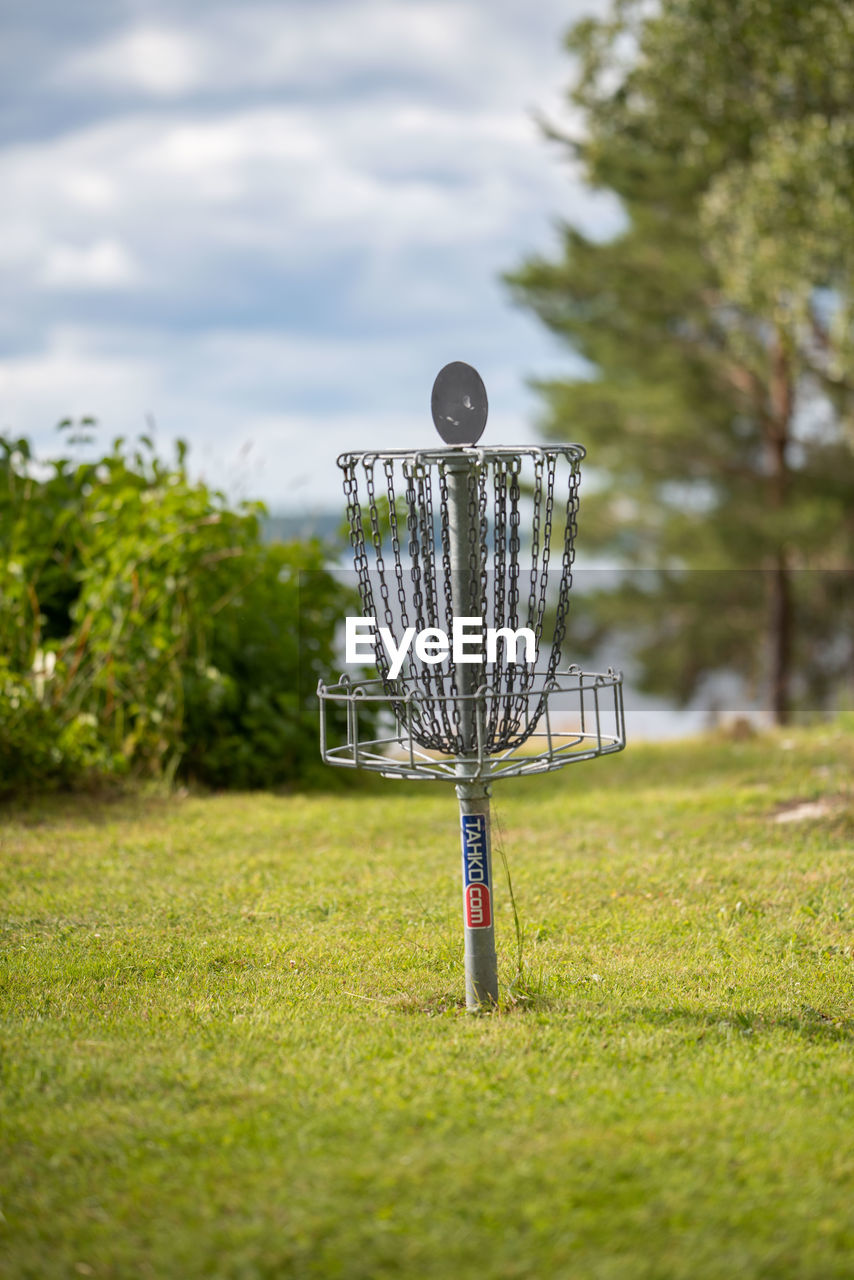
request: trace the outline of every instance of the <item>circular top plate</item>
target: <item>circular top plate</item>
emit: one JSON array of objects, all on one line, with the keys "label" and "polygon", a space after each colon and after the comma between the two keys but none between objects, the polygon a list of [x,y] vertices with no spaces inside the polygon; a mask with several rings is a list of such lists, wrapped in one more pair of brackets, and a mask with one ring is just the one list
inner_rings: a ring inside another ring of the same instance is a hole
[{"label": "circular top plate", "polygon": [[431,408],[434,423],[442,439],[449,445],[463,446],[475,444],[484,431],[488,413],[488,404],[485,386],[478,372],[471,365],[457,361],[447,364],[437,375],[432,389]]}]

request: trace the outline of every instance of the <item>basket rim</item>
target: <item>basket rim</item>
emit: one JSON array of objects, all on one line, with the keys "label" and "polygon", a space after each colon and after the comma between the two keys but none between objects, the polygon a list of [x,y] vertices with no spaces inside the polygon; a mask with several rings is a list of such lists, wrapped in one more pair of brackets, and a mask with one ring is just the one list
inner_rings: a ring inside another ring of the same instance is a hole
[{"label": "basket rim", "polygon": [[[323,761],[333,766],[377,771],[384,776],[423,781],[490,781],[502,778],[552,772],[569,764],[618,752],[626,746],[625,722],[622,693],[623,674],[610,668],[608,672],[585,672],[576,666],[548,681],[547,688],[527,691],[530,697],[544,698],[544,727],[535,726],[522,745],[502,748],[490,754],[479,748],[475,753],[460,757],[419,747],[412,733],[411,716],[407,716],[408,726],[394,710],[394,702],[409,708],[417,705],[421,691],[414,689],[404,696],[388,695],[380,678],[351,681],[346,675],[336,685],[317,684],[321,716],[320,748]],[[394,713],[394,728],[379,736],[360,738],[357,706],[383,703]],[[580,727],[560,729],[553,725],[548,705],[551,694],[574,693],[580,694]],[[326,708],[330,703],[347,706],[347,741],[330,747],[327,740]],[[599,693],[611,690],[613,696],[612,721],[607,732],[603,730]],[[473,694],[455,694],[456,700],[482,701],[489,696],[503,696],[485,692],[483,688]],[[585,708],[584,694],[592,694],[592,706]],[[528,743],[542,744],[539,750],[528,750]]]},{"label": "basket rim", "polygon": [[400,449],[347,450],[338,455],[337,464],[342,470],[348,463],[390,459],[436,462],[464,459],[480,462],[517,456],[522,457],[566,457],[569,462],[579,462],[586,457],[586,447],[578,443],[558,443],[543,445],[534,444],[515,446],[492,445],[488,446],[470,445]]}]

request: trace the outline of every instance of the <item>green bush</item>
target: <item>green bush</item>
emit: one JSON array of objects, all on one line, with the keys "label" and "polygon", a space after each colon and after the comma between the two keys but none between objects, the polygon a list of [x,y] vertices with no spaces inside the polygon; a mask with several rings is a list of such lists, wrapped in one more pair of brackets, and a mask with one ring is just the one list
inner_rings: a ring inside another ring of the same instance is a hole
[{"label": "green bush", "polygon": [[319,676],[328,675],[335,664],[334,638],[337,625],[351,603],[349,595],[323,566],[327,552],[319,542],[255,547],[245,559],[233,587],[218,610],[205,656],[187,669],[184,682],[185,744],[182,767],[184,775],[212,786],[269,787],[289,780],[313,778],[323,768],[318,756],[316,687]]},{"label": "green bush", "polygon": [[[64,456],[36,469],[29,441],[0,438],[0,659],[4,676],[0,725],[0,790],[73,784],[99,774],[126,770],[170,780],[179,775],[219,787],[275,786],[310,776],[318,761],[315,683],[333,665],[336,624],[351,605],[351,597],[323,566],[329,550],[317,543],[266,546],[261,541],[259,502],[230,507],[224,495],[188,478],[183,443],[172,465],[161,462],[147,436],[128,450],[121,438],[95,463]],[[78,434],[69,443],[92,439]]]},{"label": "green bush", "polygon": [[42,790],[65,788],[125,772],[127,763],[122,756],[110,754],[98,731],[97,721],[91,713],[81,712],[70,718],[65,717],[61,710],[40,700],[33,681],[10,671],[8,664],[0,660],[0,797],[8,796],[37,785]]}]

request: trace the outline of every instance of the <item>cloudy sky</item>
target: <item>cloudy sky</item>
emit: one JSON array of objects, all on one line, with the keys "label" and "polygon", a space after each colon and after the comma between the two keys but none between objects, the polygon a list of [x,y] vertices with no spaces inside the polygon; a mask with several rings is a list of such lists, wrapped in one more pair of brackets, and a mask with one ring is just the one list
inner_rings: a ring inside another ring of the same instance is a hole
[{"label": "cloudy sky", "polygon": [[276,4],[133,0],[0,0],[0,285],[0,431],[29,434],[45,455],[56,445],[55,423],[64,415],[94,414],[106,440],[143,431],[150,416],[163,451],[177,435],[189,439],[194,470],[236,496],[262,497],[275,511],[334,505],[340,485],[334,459],[343,448],[412,447],[433,441],[428,400],[434,375],[447,360],[466,359],[482,372],[491,400],[488,440],[501,444],[531,439],[537,404],[524,379],[568,367],[571,360],[528,315],[513,308],[498,277],[528,253],[553,247],[559,218],[604,235],[615,229],[619,214],[609,199],[586,192],[562,153],[541,139],[534,113],[569,122],[562,94],[572,70],[561,40],[568,25],[603,0],[280,0]]}]

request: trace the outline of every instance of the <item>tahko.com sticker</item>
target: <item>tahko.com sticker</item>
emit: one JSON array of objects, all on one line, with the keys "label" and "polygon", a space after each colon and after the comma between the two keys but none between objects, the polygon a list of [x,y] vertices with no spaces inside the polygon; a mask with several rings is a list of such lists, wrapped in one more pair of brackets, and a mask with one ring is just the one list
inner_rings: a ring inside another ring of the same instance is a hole
[{"label": "tahko.com sticker", "polygon": [[492,924],[491,905],[491,889],[489,881],[489,866],[487,842],[487,820],[485,814],[463,814],[461,820],[464,902],[464,912],[466,928],[489,928]]}]

